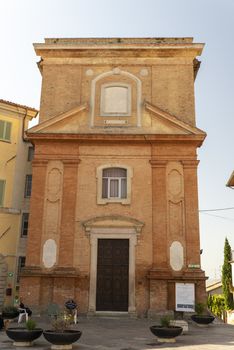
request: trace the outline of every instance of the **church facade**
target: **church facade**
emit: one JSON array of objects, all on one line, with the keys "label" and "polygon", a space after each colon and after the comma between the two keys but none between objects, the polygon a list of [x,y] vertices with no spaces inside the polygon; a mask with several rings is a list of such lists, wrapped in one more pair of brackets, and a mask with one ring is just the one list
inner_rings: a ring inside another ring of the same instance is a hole
[{"label": "church facade", "polygon": [[69,297],[78,301],[80,313],[95,314],[102,312],[125,312],[131,315],[151,315],[167,310],[176,310],[176,291],[178,286],[191,286],[196,301],[203,301],[205,297],[205,275],[200,265],[197,176],[197,148],[201,146],[206,134],[195,126],[194,83],[199,64],[197,57],[201,55],[204,44],[194,43],[192,38],[122,38],[90,39],[45,39],[45,43],[34,44],[37,55],[41,57],[39,66],[42,76],[40,123],[27,131],[27,137],[35,146],[26,265],[21,275],[21,293],[27,303],[44,311],[49,303],[54,302],[62,306]]}]

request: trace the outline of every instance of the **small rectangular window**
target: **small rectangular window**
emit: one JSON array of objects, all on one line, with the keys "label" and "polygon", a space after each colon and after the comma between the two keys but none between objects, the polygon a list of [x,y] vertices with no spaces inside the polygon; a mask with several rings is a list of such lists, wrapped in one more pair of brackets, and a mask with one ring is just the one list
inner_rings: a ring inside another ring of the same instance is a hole
[{"label": "small rectangular window", "polygon": [[32,161],[34,156],[34,147],[30,146],[28,149],[28,161]]},{"label": "small rectangular window", "polygon": [[9,122],[2,120],[0,120],[0,140],[9,141],[11,140],[11,128],[12,124]]},{"label": "small rectangular window", "polygon": [[27,236],[28,231],[28,227],[29,213],[23,213],[22,218],[21,232],[21,236],[23,237]]},{"label": "small rectangular window", "polygon": [[18,269],[17,278],[17,282],[19,282],[19,276],[22,269],[25,265],[26,263],[26,257],[22,256],[19,256],[18,259]]},{"label": "small rectangular window", "polygon": [[26,198],[31,197],[32,180],[32,175],[26,175],[25,187],[25,191],[24,196]]},{"label": "small rectangular window", "polygon": [[0,180],[0,207],[3,207],[4,206],[4,202],[5,188],[6,181],[4,180]]}]

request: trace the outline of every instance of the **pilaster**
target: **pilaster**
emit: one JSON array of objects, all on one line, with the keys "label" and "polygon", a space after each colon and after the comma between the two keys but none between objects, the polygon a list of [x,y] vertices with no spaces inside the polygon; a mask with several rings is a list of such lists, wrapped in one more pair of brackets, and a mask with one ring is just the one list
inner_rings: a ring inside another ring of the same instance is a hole
[{"label": "pilaster", "polygon": [[185,224],[186,246],[186,255],[187,259],[186,264],[188,268],[190,264],[191,265],[196,265],[200,266],[200,251],[199,228],[198,201],[197,175],[197,168],[199,161],[195,160],[190,160],[186,161],[182,161],[184,172],[184,190],[186,207],[185,214]]},{"label": "pilaster", "polygon": [[166,182],[166,169],[167,161],[157,160],[152,160],[150,161],[152,168],[152,221],[153,221],[152,225],[153,229],[152,236],[153,262],[153,266],[157,268],[167,268],[167,221]]},{"label": "pilaster", "polygon": [[44,202],[44,198],[46,178],[46,174],[48,161],[46,160],[34,160],[32,163],[32,187],[30,207],[29,226],[27,242],[27,265],[34,266],[40,266],[41,248],[41,234],[43,231],[43,222]]},{"label": "pilaster", "polygon": [[77,186],[78,166],[79,160],[71,160],[67,159],[63,161],[64,168],[63,173],[63,193],[62,202],[61,219],[60,238],[60,242],[58,262],[59,266],[73,266],[74,246],[75,222],[76,197],[77,195]]}]

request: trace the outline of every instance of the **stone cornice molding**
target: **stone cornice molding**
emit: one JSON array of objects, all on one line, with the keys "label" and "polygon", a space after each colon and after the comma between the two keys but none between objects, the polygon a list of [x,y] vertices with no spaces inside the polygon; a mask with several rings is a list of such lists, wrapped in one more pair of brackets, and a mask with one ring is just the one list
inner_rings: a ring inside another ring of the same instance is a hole
[{"label": "stone cornice molding", "polygon": [[163,280],[167,279],[169,283],[170,282],[180,282],[184,281],[189,282],[189,281],[193,283],[201,280],[203,281],[207,279],[207,276],[206,278],[203,270],[199,269],[190,270],[184,269],[177,273],[172,273],[172,271],[168,269],[165,269],[153,268],[148,271],[147,278],[150,280]]},{"label": "stone cornice molding", "polygon": [[32,160],[32,166],[35,167],[46,167],[48,163],[48,160],[46,159],[36,159]]},{"label": "stone cornice molding", "polygon": [[20,273],[20,276],[25,277],[47,277],[45,276],[59,278],[68,277],[72,278],[79,277],[80,273],[76,268],[70,267],[63,267],[57,266],[53,268],[49,269],[43,269],[39,266],[27,266],[23,267]]},{"label": "stone cornice molding", "polygon": [[180,128],[183,132],[189,133],[197,135],[201,135],[199,134],[206,136],[206,133],[200,129],[196,127],[186,123],[179,119],[175,116],[163,110],[156,106],[149,103],[150,102],[145,101],[144,104],[145,109],[150,112],[151,112],[153,116],[156,116],[167,121],[173,125]]},{"label": "stone cornice molding", "polygon": [[165,143],[189,143],[194,144],[195,147],[200,147],[204,141],[205,135],[200,135],[185,134],[187,135],[180,134],[176,134],[171,135],[167,134],[131,134],[127,134],[99,133],[86,133],[80,134],[56,133],[33,133],[27,132],[28,140],[54,140],[71,141],[76,140],[82,142],[119,142],[128,143],[128,141],[155,144],[164,142]]},{"label": "stone cornice molding", "polygon": [[62,163],[63,161],[64,166],[69,167],[73,167],[79,164],[80,163],[80,159],[62,159]]},{"label": "stone cornice molding", "polygon": [[85,110],[88,110],[88,103],[85,103],[62,113],[42,122],[35,126],[27,130],[26,134],[38,133],[39,132],[43,133],[43,130],[57,123],[75,115]]},{"label": "stone cornice molding", "polygon": [[91,38],[75,39],[62,39],[54,38],[50,39],[45,39],[45,43],[34,43],[34,47],[36,54],[43,57],[63,56],[68,56],[72,57],[75,55],[97,56],[97,51],[101,51],[103,56],[123,55],[123,52],[127,52],[129,56],[133,51],[137,51],[137,57],[142,56],[154,56],[158,57],[177,56],[179,57],[184,56],[189,56],[193,58],[201,55],[204,45],[203,43],[193,43],[191,38],[184,40],[187,38],[107,38],[97,39]]}]

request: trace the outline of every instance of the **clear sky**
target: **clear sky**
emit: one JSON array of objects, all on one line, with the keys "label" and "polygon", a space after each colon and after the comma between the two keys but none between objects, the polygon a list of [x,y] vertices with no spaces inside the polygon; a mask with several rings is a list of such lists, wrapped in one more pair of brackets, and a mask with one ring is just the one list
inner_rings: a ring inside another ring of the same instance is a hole
[{"label": "clear sky", "polygon": [[[234,168],[234,109],[232,104],[234,100],[234,0],[74,0],[0,0],[0,42],[1,46],[0,63],[0,98],[33,107],[39,108],[41,84],[41,77],[36,63],[39,59],[35,54],[31,43],[43,41],[45,37],[186,37],[194,37],[194,42],[204,42],[206,46],[201,57],[202,64],[196,80],[196,106],[197,126],[206,131],[208,135],[203,146],[199,151],[200,164],[199,169],[199,197],[200,209],[209,209],[234,207],[234,191],[224,186]],[[223,248],[226,235],[234,250],[234,210],[200,213],[200,227],[202,255],[202,267],[210,277],[219,277],[223,258]]]}]

